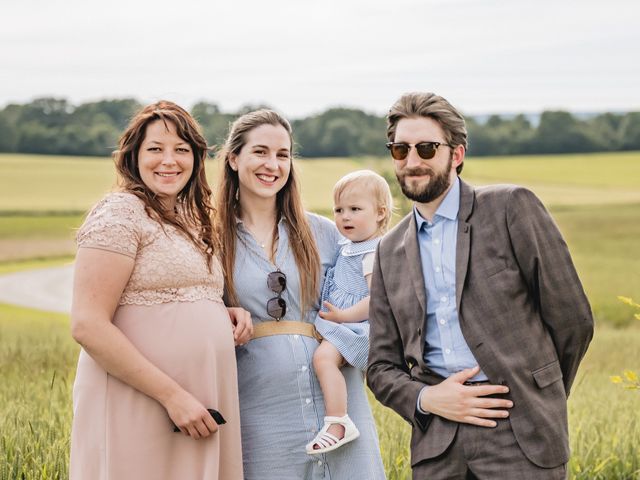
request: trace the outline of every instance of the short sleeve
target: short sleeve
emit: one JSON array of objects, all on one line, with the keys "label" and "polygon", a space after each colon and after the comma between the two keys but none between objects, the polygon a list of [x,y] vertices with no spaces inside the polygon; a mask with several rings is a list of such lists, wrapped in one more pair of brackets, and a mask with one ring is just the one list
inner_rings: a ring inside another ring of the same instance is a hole
[{"label": "short sleeve", "polygon": [[317,214],[307,213],[307,217],[309,221],[315,237],[318,248],[322,256],[326,256],[332,259],[331,263],[334,264],[340,250],[340,246],[339,243],[342,238],[335,224],[330,220]]},{"label": "short sleeve", "polygon": [[375,257],[375,252],[369,252],[365,254],[364,253],[362,261],[363,275],[365,277],[372,274],[374,265]]},{"label": "short sleeve", "polygon": [[140,227],[142,216],[146,214],[141,201],[133,195],[124,193],[113,193],[101,200],[92,210],[79,230],[76,237],[78,248],[91,248],[104,250],[121,254],[135,258],[140,240]]}]

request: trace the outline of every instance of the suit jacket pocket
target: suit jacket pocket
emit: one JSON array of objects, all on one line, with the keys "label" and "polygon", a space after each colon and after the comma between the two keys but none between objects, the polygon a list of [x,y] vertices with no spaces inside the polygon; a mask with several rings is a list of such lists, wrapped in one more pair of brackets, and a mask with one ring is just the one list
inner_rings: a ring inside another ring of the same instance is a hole
[{"label": "suit jacket pocket", "polygon": [[559,362],[557,360],[553,362],[531,372],[537,385],[541,389],[546,387],[557,381],[561,380],[563,376],[560,366]]},{"label": "suit jacket pocket", "polygon": [[491,278],[501,272],[507,268],[507,263],[503,260],[498,260],[498,261],[490,263],[483,268],[483,276],[487,278]]}]

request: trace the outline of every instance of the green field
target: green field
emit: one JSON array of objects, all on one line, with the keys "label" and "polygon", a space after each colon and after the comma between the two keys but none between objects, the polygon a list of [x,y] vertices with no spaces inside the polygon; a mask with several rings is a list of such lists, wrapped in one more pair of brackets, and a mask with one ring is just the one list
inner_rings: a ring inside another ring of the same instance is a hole
[{"label": "green field", "polygon": [[[564,234],[596,314],[597,328],[595,339],[580,370],[569,403],[572,456],[570,463],[571,479],[640,479],[640,421],[637,414],[640,404],[640,392],[626,390],[608,381],[611,375],[620,375],[625,368],[640,371],[640,322],[633,320],[633,310],[616,299],[618,295],[640,298],[640,153],[633,153],[467,159],[462,177],[471,184],[516,183],[530,187],[545,201]],[[78,348],[70,338],[67,316],[0,305],[0,406],[0,479],[64,479],[67,473],[72,384]],[[71,261],[74,249],[73,236],[87,209],[115,185],[111,160],[0,154],[0,273],[55,265]],[[331,211],[332,186],[339,177],[357,168],[371,168],[392,177],[390,160],[373,158],[298,160],[306,208],[329,215]],[[372,400],[386,469],[390,480],[409,479],[409,427],[396,415]],[[207,167],[214,186],[218,166],[212,159]]]},{"label": "green field", "polygon": [[[640,203],[640,152],[597,154],[467,158],[462,178],[476,185],[494,183],[515,183],[531,187],[549,206],[633,203]],[[0,212],[83,212],[116,185],[113,162],[107,158],[64,157],[8,154],[0,154],[0,166],[4,174],[0,177]],[[302,174],[303,194],[308,209],[313,210],[330,208],[332,187],[337,179],[356,168],[372,168],[379,171],[392,169],[391,160],[374,158],[354,159],[304,159],[297,162]],[[208,162],[209,182],[214,186],[219,168],[215,159]]]},{"label": "green field", "polygon": [[[0,402],[3,414],[0,418],[0,480],[19,479],[67,479],[69,438],[71,417],[71,391],[78,348],[69,336],[68,316],[0,305]],[[597,330],[594,341],[580,369],[569,403],[571,444],[573,453],[570,463],[572,478],[595,480],[629,479],[640,478],[640,420],[637,414],[640,403],[639,392],[625,390],[609,381],[609,376],[620,373],[623,368],[640,369],[638,350],[640,343],[640,322],[635,326],[622,330],[602,327]],[[409,450],[409,427],[399,416],[372,400],[385,466],[389,480],[404,480],[410,478]]]},{"label": "green field", "polygon": [[[466,160],[462,178],[473,184],[504,183],[518,183],[529,187],[539,195],[552,212],[567,240],[598,320],[620,325],[628,323],[629,317],[615,295],[639,296],[640,288],[640,205],[640,152],[607,154],[470,158]],[[75,229],[81,223],[84,212],[115,185],[114,168],[110,159],[13,155],[0,155],[0,167],[4,173],[0,178],[0,270],[9,262],[36,257],[47,259],[73,255]],[[368,168],[390,173],[392,166],[389,160],[376,158],[299,160],[304,200],[308,209],[330,216],[333,183],[344,174],[358,168]],[[219,166],[215,160],[209,160],[208,168],[210,183],[214,186]]]}]

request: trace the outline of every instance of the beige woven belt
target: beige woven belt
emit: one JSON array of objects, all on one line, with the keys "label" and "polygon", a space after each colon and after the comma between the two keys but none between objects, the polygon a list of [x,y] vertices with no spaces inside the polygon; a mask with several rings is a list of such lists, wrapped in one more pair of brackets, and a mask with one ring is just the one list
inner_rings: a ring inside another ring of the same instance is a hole
[{"label": "beige woven belt", "polygon": [[313,324],[304,322],[294,321],[282,321],[268,321],[254,324],[253,339],[269,336],[278,335],[285,335],[296,334],[314,338],[319,341],[321,341],[323,337],[318,332]]}]

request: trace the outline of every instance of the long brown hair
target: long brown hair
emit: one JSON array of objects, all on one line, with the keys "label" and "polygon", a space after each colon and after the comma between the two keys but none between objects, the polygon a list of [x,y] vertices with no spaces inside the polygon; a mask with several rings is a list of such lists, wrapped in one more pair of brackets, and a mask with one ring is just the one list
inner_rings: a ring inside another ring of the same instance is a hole
[{"label": "long brown hair", "polygon": [[[263,109],[248,113],[238,118],[231,126],[226,140],[218,156],[223,163],[223,171],[220,177],[217,193],[215,226],[220,244],[225,281],[226,295],[229,305],[237,306],[239,304],[233,276],[236,249],[237,227],[236,219],[241,217],[240,206],[237,197],[239,186],[238,172],[233,170],[229,162],[232,154],[238,155],[247,141],[247,134],[253,129],[265,124],[284,127],[289,135],[293,149],[292,129],[288,121],[276,112]],[[319,252],[302,204],[298,179],[292,152],[291,157],[291,168],[288,180],[276,196],[277,219],[285,218],[292,251],[298,268],[301,288],[300,298],[303,311],[309,309],[317,300],[319,293],[320,259]]]},{"label": "long brown hair", "polygon": [[[207,264],[210,268],[214,250],[213,234],[211,218],[215,211],[210,201],[212,192],[206,179],[205,162],[208,152],[207,144],[198,124],[188,112],[173,102],[167,101],[160,101],[145,107],[134,116],[120,139],[118,148],[113,154],[118,176],[118,184],[122,190],[135,195],[143,201],[148,215],[162,223],[171,224],[184,234],[194,243],[207,259]],[[145,137],[148,125],[157,120],[163,121],[165,126],[169,123],[175,126],[177,134],[180,138],[189,144],[193,152],[194,162],[192,174],[184,188],[178,194],[178,200],[185,215],[185,219],[178,215],[171,215],[163,206],[159,197],[145,185],[141,177],[138,166],[138,154]],[[192,232],[193,227],[199,232],[197,238]]]}]

